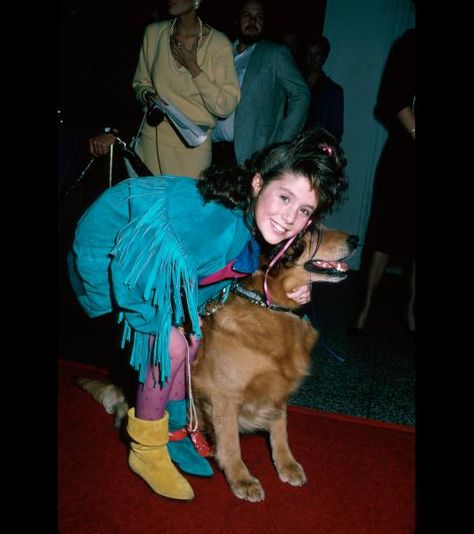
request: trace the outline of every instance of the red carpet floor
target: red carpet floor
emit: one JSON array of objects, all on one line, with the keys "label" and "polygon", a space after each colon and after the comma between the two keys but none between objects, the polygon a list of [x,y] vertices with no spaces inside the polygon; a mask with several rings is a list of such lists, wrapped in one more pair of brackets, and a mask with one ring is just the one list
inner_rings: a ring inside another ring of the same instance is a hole
[{"label": "red carpet floor", "polygon": [[261,481],[267,497],[263,503],[250,503],[239,500],[231,494],[222,473],[217,470],[212,478],[187,477],[196,493],[193,502],[182,503],[156,496],[142,480],[128,469],[126,446],[113,427],[113,416],[107,414],[99,404],[72,383],[72,376],[79,375],[100,378],[104,376],[104,370],[66,361],[59,361],[59,490],[59,530],[61,534],[174,534],[253,533],[372,534],[411,534],[414,530],[414,430],[410,428],[321,412],[307,408],[289,407],[289,439],[294,456],[304,467],[309,482],[299,489],[280,482],[272,464],[266,440],[260,435],[242,437],[242,455],[250,470]]}]

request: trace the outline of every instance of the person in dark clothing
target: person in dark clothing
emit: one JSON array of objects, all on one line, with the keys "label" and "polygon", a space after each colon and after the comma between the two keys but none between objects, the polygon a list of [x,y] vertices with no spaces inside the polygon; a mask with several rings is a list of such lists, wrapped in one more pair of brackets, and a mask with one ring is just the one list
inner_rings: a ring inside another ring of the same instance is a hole
[{"label": "person in dark clothing", "polygon": [[303,130],[310,99],[310,92],[289,48],[281,43],[265,39],[267,28],[266,23],[270,14],[267,3],[262,0],[243,0],[237,4],[238,38],[233,42],[234,60],[241,89],[241,98],[234,113],[225,119],[219,121],[212,133],[214,163],[231,165],[236,162],[241,165],[256,151],[277,142],[285,142],[291,140]]},{"label": "person in dark clothing", "polygon": [[311,102],[306,121],[305,127],[313,127],[317,125],[324,128],[334,135],[340,143],[343,135],[344,109],[344,95],[342,87],[331,79],[323,70],[323,66],[326,61],[330,51],[330,43],[326,37],[321,36],[305,44],[304,61],[304,68],[306,79],[311,91]]},{"label": "person in dark clothing", "polygon": [[375,114],[388,130],[388,137],[377,166],[371,212],[366,239],[366,252],[371,252],[368,256],[368,275],[361,306],[354,325],[354,330],[363,330],[367,322],[373,296],[391,257],[397,258],[404,272],[408,268],[409,289],[408,302],[403,314],[409,331],[415,332],[415,248],[414,225],[415,151],[415,29],[410,29],[395,41],[388,57],[381,83]]},{"label": "person in dark clothing", "polygon": [[[141,108],[135,104],[129,85],[140,43],[140,35],[137,28],[139,21],[134,22],[132,7],[105,0],[97,4],[87,0],[72,3],[66,2],[60,15],[58,57],[58,192],[59,196],[66,194],[80,175],[90,157],[88,153],[88,139],[108,126],[116,128],[122,132],[134,133],[140,120]],[[90,192],[94,198],[105,185],[105,181],[97,191]]]}]

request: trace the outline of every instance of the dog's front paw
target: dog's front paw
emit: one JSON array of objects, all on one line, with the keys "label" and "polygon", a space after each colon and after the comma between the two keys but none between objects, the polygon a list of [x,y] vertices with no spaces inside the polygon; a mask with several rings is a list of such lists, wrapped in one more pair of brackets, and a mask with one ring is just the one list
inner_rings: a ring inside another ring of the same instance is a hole
[{"label": "dog's front paw", "polygon": [[297,462],[292,462],[282,466],[279,468],[277,467],[279,478],[284,482],[288,483],[293,486],[301,486],[305,484],[307,480],[305,473],[302,466]]},{"label": "dog's front paw", "polygon": [[230,483],[231,489],[235,496],[241,499],[250,501],[251,502],[259,502],[264,500],[265,494],[262,486],[258,479],[253,477],[250,479],[241,480]]}]

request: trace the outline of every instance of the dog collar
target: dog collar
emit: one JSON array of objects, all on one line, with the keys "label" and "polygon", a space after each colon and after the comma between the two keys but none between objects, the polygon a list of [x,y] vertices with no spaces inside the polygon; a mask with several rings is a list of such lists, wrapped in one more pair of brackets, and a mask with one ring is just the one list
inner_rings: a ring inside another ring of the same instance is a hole
[{"label": "dog collar", "polygon": [[281,306],[277,304],[268,303],[263,293],[256,291],[247,289],[238,282],[234,282],[231,286],[230,291],[237,295],[242,297],[256,305],[276,311],[285,312],[290,312],[298,316],[299,316],[297,312],[290,308]]}]

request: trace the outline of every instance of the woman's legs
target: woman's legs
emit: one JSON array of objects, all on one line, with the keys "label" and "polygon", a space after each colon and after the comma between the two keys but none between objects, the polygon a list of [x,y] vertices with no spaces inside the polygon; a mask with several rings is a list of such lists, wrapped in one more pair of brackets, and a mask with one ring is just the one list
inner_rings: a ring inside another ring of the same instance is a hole
[{"label": "woman's legs", "polygon": [[372,301],[373,295],[379,285],[386,267],[390,256],[379,251],[374,251],[371,260],[368,276],[365,295],[364,294],[363,304],[355,322],[354,327],[357,330],[363,330],[366,325],[370,308]]}]

